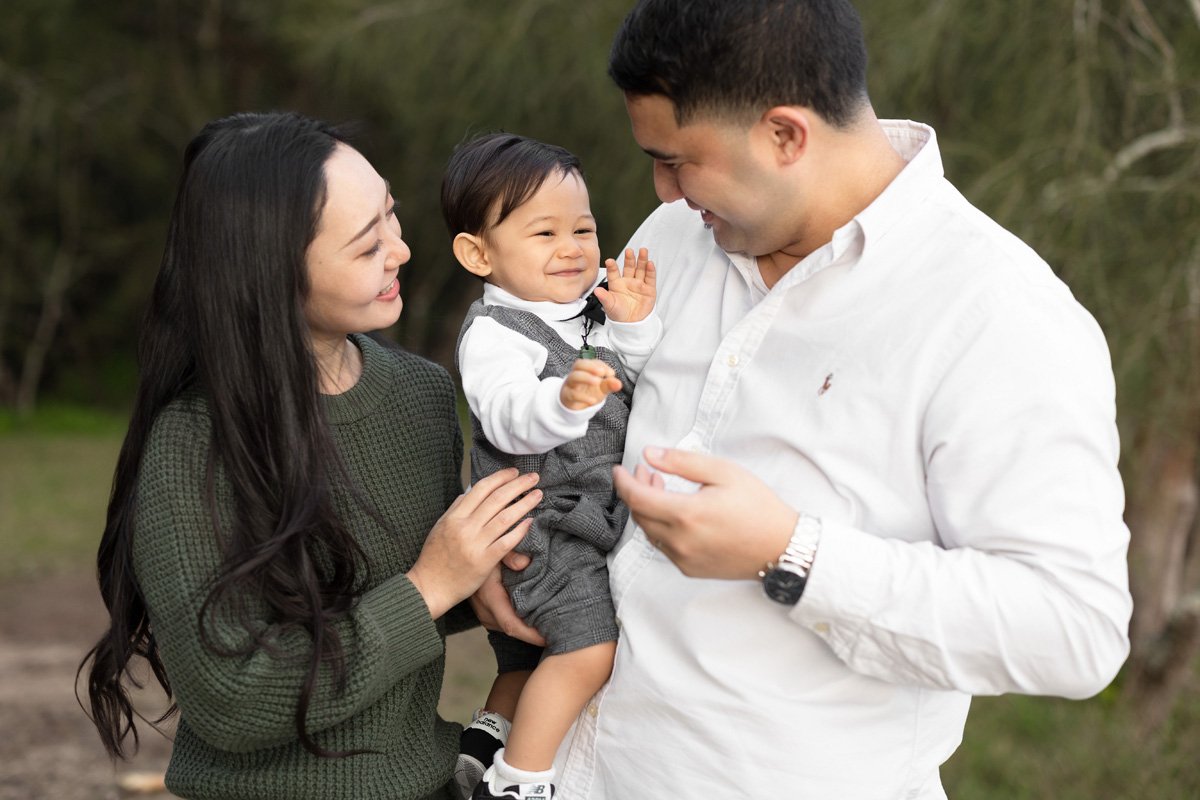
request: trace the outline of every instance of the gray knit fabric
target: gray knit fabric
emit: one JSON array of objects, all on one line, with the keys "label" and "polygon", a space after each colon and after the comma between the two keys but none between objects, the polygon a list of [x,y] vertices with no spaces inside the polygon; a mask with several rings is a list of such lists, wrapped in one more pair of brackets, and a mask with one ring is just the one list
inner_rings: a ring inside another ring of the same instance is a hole
[{"label": "gray knit fabric", "polygon": [[[612,481],[612,467],[621,461],[632,393],[631,381],[613,350],[600,347],[597,356],[614,369],[624,388],[610,395],[599,412],[590,420],[586,435],[541,454],[513,455],[500,451],[487,441],[477,417],[472,413],[471,473],[473,482],[508,466],[539,473],[543,499],[533,513],[534,522],[517,551],[529,555],[533,561],[523,571],[504,570],[504,580],[517,613],[546,637],[548,654],[564,653],[618,638],[607,573],[606,554],[616,545],[629,511],[617,500]],[[468,310],[458,342],[478,316],[486,316],[546,348],[548,355],[539,379],[566,376],[579,353],[534,313],[477,301]]]}]

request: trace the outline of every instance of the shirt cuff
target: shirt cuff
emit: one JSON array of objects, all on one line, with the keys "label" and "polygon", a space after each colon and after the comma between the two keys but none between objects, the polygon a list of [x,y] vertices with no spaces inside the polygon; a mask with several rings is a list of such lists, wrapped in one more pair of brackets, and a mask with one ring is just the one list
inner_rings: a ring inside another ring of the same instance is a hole
[{"label": "shirt cuff", "polygon": [[423,597],[405,574],[398,574],[385,581],[377,587],[363,595],[360,601],[360,613],[364,620],[370,620],[371,628],[380,638],[386,663],[383,674],[394,676],[405,675],[443,655],[444,647],[442,637]]},{"label": "shirt cuff", "polygon": [[610,328],[607,332],[609,343],[616,351],[628,353],[647,353],[653,350],[661,338],[663,330],[662,320],[653,309],[644,319],[636,322],[619,322],[610,319],[605,323]]},{"label": "shirt cuff", "polygon": [[871,599],[861,591],[877,585],[885,585],[888,578],[885,568],[886,559],[880,559],[880,551],[886,548],[886,542],[878,537],[867,534],[848,525],[822,518],[822,532],[801,598],[788,615],[794,622],[814,632],[837,650],[842,649],[834,643],[845,644],[847,637],[853,638],[858,622],[870,615]]}]

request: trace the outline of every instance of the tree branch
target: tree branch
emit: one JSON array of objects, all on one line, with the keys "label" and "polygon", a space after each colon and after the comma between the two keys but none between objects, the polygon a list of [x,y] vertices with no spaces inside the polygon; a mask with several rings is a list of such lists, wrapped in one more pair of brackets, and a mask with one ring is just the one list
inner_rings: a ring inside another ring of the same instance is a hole
[{"label": "tree branch", "polygon": [[1135,23],[1141,34],[1154,43],[1162,57],[1164,86],[1167,96],[1171,126],[1178,126],[1183,123],[1184,117],[1182,98],[1179,91],[1176,67],[1176,57],[1174,49],[1155,21],[1142,0],[1129,0]]},{"label": "tree branch", "polygon": [[1108,167],[1104,171],[1103,179],[1107,183],[1112,183],[1137,162],[1153,153],[1191,143],[1200,142],[1200,126],[1171,126],[1139,137],[1117,151]]}]

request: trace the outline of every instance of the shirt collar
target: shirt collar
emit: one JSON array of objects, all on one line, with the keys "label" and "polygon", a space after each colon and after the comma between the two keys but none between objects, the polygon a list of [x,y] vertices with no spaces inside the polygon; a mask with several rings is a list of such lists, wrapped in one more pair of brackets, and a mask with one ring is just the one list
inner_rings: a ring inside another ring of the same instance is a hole
[{"label": "shirt collar", "polygon": [[934,184],[944,177],[944,170],[934,129],[927,125],[909,120],[881,120],[881,125],[892,146],[907,164],[879,196],[849,223],[835,233],[833,239],[836,247],[841,232],[854,225],[861,232],[864,248],[882,238],[926,196]]},{"label": "shirt collar", "polygon": [[[568,303],[558,303],[551,301],[529,301],[518,297],[496,285],[485,282],[483,296],[484,304],[497,305],[530,312],[545,320],[565,320],[580,314],[591,290],[582,297]],[[601,270],[596,282],[598,284],[605,274]]]},{"label": "shirt collar", "polygon": [[[903,219],[929,192],[934,182],[943,178],[944,171],[934,129],[927,125],[909,120],[880,120],[880,124],[891,145],[907,163],[879,196],[853,218],[835,231],[830,242],[811,253],[798,263],[776,284],[776,288],[791,286],[834,264],[859,262],[872,243],[881,239]],[[756,259],[740,253],[727,253],[730,261],[752,287],[762,284]]]}]

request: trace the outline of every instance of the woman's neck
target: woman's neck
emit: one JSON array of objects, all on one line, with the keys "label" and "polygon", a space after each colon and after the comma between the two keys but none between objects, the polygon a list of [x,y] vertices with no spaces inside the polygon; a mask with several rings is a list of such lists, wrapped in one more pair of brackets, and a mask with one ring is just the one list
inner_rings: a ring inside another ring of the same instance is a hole
[{"label": "woman's neck", "polygon": [[357,384],[363,370],[362,354],[357,347],[347,336],[331,340],[313,339],[312,346],[317,368],[319,381],[320,394],[333,395],[344,393]]}]

